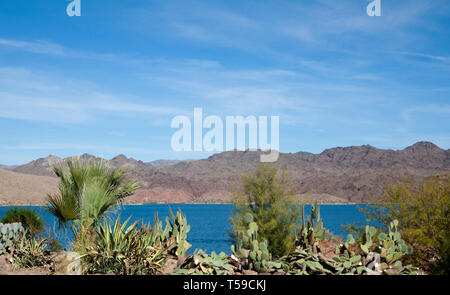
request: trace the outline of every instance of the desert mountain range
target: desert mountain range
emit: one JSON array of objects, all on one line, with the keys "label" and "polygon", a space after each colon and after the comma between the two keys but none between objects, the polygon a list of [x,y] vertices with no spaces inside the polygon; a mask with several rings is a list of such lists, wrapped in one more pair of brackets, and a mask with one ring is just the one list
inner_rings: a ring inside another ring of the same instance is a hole
[{"label": "desert mountain range", "polygon": [[[328,203],[357,203],[370,202],[380,197],[386,184],[398,182],[406,177],[418,182],[427,177],[450,174],[450,150],[444,150],[429,142],[419,142],[402,150],[378,149],[369,145],[331,148],[317,154],[304,152],[290,153],[280,153],[279,160],[273,164],[284,168],[297,191],[299,200],[310,201],[314,199]],[[129,175],[140,181],[143,186],[134,195],[128,198],[127,203],[151,203],[160,202],[183,203],[225,203],[229,201],[235,187],[239,185],[241,175],[254,172],[259,164],[260,151],[228,151],[212,155],[208,159],[181,161],[171,160],[160,160],[147,163],[120,155],[104,162],[113,167],[127,167]],[[43,204],[48,193],[56,192],[58,180],[51,170],[52,165],[58,165],[67,160],[54,156],[49,156],[32,161],[26,165],[0,168],[0,205]],[[100,160],[100,158],[84,153],[82,159]]]}]

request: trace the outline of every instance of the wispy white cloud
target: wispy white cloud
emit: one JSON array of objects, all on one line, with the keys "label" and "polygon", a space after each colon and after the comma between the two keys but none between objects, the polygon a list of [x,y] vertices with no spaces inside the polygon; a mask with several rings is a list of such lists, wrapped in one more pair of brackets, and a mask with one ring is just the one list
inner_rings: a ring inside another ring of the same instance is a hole
[{"label": "wispy white cloud", "polygon": [[56,55],[63,56],[67,54],[66,49],[62,46],[58,44],[52,42],[46,41],[36,41],[34,42],[18,40],[0,39],[0,47],[8,47],[34,53],[43,54]]},{"label": "wispy white cloud", "polygon": [[419,113],[426,114],[424,113],[433,114],[450,114],[450,105],[445,104],[443,105],[427,104],[429,105],[424,105],[409,107],[403,110],[401,114],[402,118],[406,120],[412,120],[414,116],[414,114],[421,114]]},{"label": "wispy white cloud", "polygon": [[[324,51],[349,49],[342,40],[353,43],[355,48],[368,44],[364,42],[358,42],[363,36],[388,41],[394,47],[399,44],[407,44],[424,38],[419,33],[413,30],[414,26],[432,27],[433,23],[430,19],[429,15],[440,13],[447,7],[445,1],[423,1],[419,0],[383,2],[383,12],[381,18],[374,18],[366,16],[366,7],[369,2],[339,1],[326,1],[320,0],[306,2],[276,1],[259,2],[250,9],[237,9],[225,4],[209,3],[196,1],[178,2],[165,2],[156,12],[154,7],[145,7],[138,10],[134,9],[128,9],[126,14],[133,24],[127,26],[144,33],[149,32],[143,28],[156,27],[154,21],[158,22],[158,28],[163,28],[165,33],[177,38],[249,51],[258,54],[293,55],[275,46],[281,41],[290,48],[300,48],[306,45]],[[244,3],[240,8],[249,6]]]},{"label": "wispy white cloud", "polygon": [[428,54],[419,53],[409,52],[401,52],[402,55],[412,56],[425,58],[429,59],[434,60],[445,62],[450,62],[450,57],[446,56],[440,56]]},{"label": "wispy white cloud", "polygon": [[84,58],[102,60],[112,60],[119,61],[122,59],[126,59],[130,58],[121,54],[102,52],[97,52],[85,50],[70,48],[54,42],[42,40],[26,40],[8,39],[0,38],[0,48],[12,49],[13,50],[26,52],[34,54],[56,56],[64,58]]},{"label": "wispy white cloud", "polygon": [[142,103],[132,102],[136,98],[126,94],[122,95],[113,94],[103,91],[99,87],[92,83],[84,81],[76,81],[53,76],[19,68],[0,68],[0,105],[0,117],[16,119],[43,121],[59,123],[82,123],[96,117],[100,111],[107,113],[167,115],[171,116],[186,113],[185,109],[169,106],[164,106],[159,102],[157,97],[147,99],[139,97],[141,101],[151,101],[151,103]]}]

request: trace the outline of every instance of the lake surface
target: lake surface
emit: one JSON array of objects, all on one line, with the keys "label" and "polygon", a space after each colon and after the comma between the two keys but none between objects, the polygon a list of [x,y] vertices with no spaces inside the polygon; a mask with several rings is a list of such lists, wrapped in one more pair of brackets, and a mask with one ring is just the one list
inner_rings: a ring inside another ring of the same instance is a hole
[{"label": "lake surface", "polygon": [[[196,248],[205,250],[209,253],[212,251],[230,253],[231,240],[228,235],[228,231],[232,228],[229,221],[232,211],[232,205],[228,204],[169,204],[174,214],[179,208],[184,213],[191,228],[188,234],[188,241],[192,246],[188,253],[192,253]],[[336,235],[341,235],[344,239],[347,234],[342,228],[342,225],[358,222],[366,223],[366,217],[358,211],[357,207],[362,205],[320,205],[320,215],[323,220],[325,228]],[[165,226],[165,219],[169,214],[168,204],[146,204],[144,205],[127,205],[121,206],[114,215],[120,214],[122,223],[130,216],[130,224],[135,221],[140,220],[144,222],[153,224],[154,214],[158,213],[159,219],[163,221],[163,226]],[[69,249],[72,238],[70,232],[62,230],[58,230],[57,222],[55,218],[41,207],[33,206],[27,206],[43,216],[43,221],[47,223],[47,226],[60,242],[64,248]],[[0,216],[3,216],[6,211],[9,207],[0,207]],[[309,215],[310,205],[305,205],[305,214]]]}]

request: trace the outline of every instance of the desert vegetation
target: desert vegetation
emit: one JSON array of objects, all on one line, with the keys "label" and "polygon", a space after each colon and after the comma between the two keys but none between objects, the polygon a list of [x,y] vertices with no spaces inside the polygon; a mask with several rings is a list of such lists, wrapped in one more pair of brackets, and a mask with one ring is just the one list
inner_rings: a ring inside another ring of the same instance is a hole
[{"label": "desert vegetation", "polygon": [[233,198],[234,209],[234,213],[230,220],[233,227],[231,235],[235,240],[240,239],[239,234],[247,230],[250,215],[257,226],[260,239],[270,241],[268,250],[275,255],[281,256],[290,252],[295,248],[295,244],[297,225],[300,215],[300,208],[293,205],[292,198],[296,192],[287,189],[287,178],[285,173],[277,175],[278,170],[273,167],[261,166],[256,173],[243,177],[242,191],[237,193]]},{"label": "desert vegetation", "polygon": [[21,223],[25,230],[27,230],[27,233],[34,236],[40,233],[44,228],[45,224],[42,220],[42,217],[38,215],[35,211],[23,208],[11,207],[6,212],[0,219],[0,223],[8,224],[13,223]]},{"label": "desert vegetation", "polygon": [[[386,186],[384,194],[377,203],[359,210],[365,214],[369,220],[376,221],[378,231],[385,231],[389,226],[390,220],[399,220],[399,228],[405,241],[413,247],[414,251],[407,256],[407,260],[433,273],[448,274],[450,267],[450,251],[449,247],[450,237],[450,184],[449,175],[439,177],[432,177],[418,185],[406,180],[401,183]],[[364,227],[360,224],[346,225],[346,229],[354,234],[361,241]]]},{"label": "desert vegetation", "polygon": [[68,227],[72,232],[75,238],[74,250],[82,250],[91,243],[94,235],[95,237],[94,229],[123,199],[132,194],[135,190],[139,188],[139,184],[132,180],[125,181],[125,170],[120,168],[112,169],[107,167],[103,161],[83,161],[79,159],[75,162],[69,159],[66,163],[68,168],[62,167],[54,167],[54,171],[60,180],[58,188],[59,192],[52,195],[48,195],[48,203],[47,210],[57,218],[60,226]]},{"label": "desert vegetation", "polygon": [[30,232],[32,222],[24,220],[16,216],[36,216],[13,210],[2,220],[15,222],[0,225],[0,255],[18,267],[27,268],[39,266],[48,268],[49,273],[107,274],[127,275],[142,274],[214,274],[218,275],[237,274],[318,274],[339,275],[348,274],[361,275],[446,273],[448,269],[448,208],[449,203],[448,178],[434,178],[420,186],[412,186],[406,183],[386,188],[384,201],[367,209],[367,215],[379,221],[379,227],[354,225],[347,227],[351,233],[341,242],[324,228],[319,204],[313,203],[309,215],[305,215],[304,206],[292,203],[292,192],[288,187],[289,180],[283,172],[273,167],[261,166],[256,173],[244,176],[241,188],[234,197],[235,210],[230,220],[233,229],[230,234],[234,239],[230,255],[197,249],[191,254],[185,254],[191,246],[188,242],[189,225],[186,217],[180,210],[166,219],[164,224],[156,215],[152,224],[136,223],[129,224],[129,220],[121,221],[120,215],[114,219],[110,213],[125,198],[138,188],[138,183],[129,179],[123,169],[109,168],[100,163],[68,162],[66,168],[56,168],[55,172],[60,179],[59,193],[49,196],[48,210],[57,217],[61,225],[70,228],[75,238],[71,254],[51,250],[47,239],[38,237]]}]

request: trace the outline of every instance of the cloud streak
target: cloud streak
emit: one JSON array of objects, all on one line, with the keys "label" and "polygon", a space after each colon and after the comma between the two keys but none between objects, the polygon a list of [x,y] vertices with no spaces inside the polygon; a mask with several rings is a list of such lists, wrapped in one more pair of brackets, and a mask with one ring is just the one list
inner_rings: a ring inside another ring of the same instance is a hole
[{"label": "cloud streak", "polygon": [[16,49],[28,52],[40,54],[44,54],[62,56],[66,56],[67,54],[66,49],[62,46],[58,44],[52,42],[46,41],[37,41],[33,42],[17,40],[0,39],[0,47],[7,47]]},{"label": "cloud streak", "polygon": [[101,112],[107,113],[134,114],[146,114],[168,116],[186,113],[185,109],[153,103],[139,103],[133,102],[130,96],[125,100],[115,95],[99,90],[95,84],[83,81],[76,81],[46,76],[28,69],[18,68],[0,68],[0,87],[4,90],[0,92],[0,117],[14,119],[42,121],[57,123],[81,123],[89,121]]}]

